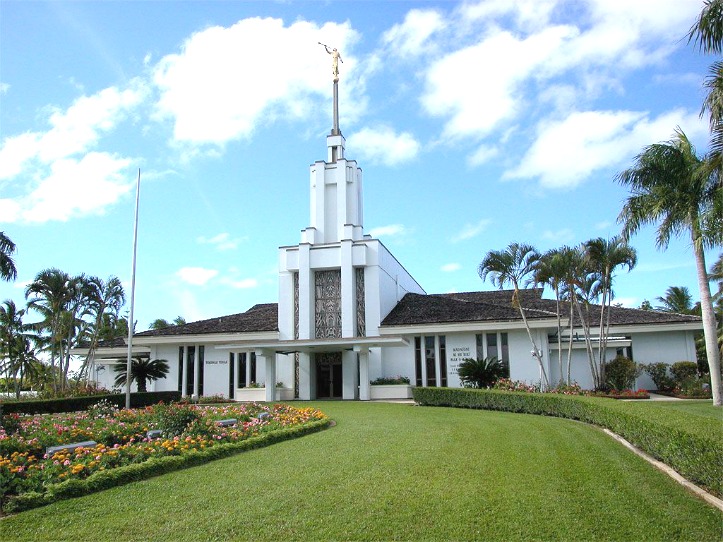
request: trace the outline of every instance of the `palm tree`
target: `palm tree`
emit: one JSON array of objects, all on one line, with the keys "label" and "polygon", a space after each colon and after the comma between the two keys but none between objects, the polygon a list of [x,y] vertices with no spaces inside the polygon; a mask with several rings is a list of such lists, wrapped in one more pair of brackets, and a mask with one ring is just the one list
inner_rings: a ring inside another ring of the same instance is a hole
[{"label": "palm tree", "polygon": [[[723,62],[717,61],[710,66],[704,85],[708,92],[701,110],[701,117],[707,112],[709,116],[709,121],[711,136],[711,155],[710,165],[719,171],[723,165]],[[705,0],[704,6],[698,19],[688,32],[688,40],[696,43],[702,52],[712,54],[720,54],[723,50],[723,0]]]},{"label": "palm tree", "polygon": [[86,359],[80,373],[92,374],[94,362],[94,355],[103,331],[104,324],[117,321],[121,307],[125,302],[125,295],[120,278],[111,275],[106,282],[97,277],[87,278],[86,285],[88,295],[89,313],[94,320],[90,330],[90,337]]},{"label": "palm tree", "polygon": [[610,324],[610,309],[614,295],[612,284],[616,268],[623,266],[630,271],[636,265],[637,257],[635,249],[629,245],[620,236],[616,236],[611,239],[598,238],[585,242],[585,256],[595,276],[594,292],[600,297],[600,313],[598,343],[598,367],[600,383],[606,383],[605,372],[607,341]]},{"label": "palm tree", "polygon": [[167,328],[173,326],[183,325],[187,323],[185,319],[181,316],[177,316],[172,322],[167,321],[166,319],[160,318],[155,319],[150,325],[149,328],[151,330],[158,330]]},{"label": "palm tree", "polygon": [[0,279],[7,281],[11,281],[17,279],[17,271],[12,256],[16,249],[16,245],[6,236],[4,232],[0,232]]},{"label": "palm tree", "polygon": [[520,285],[526,286],[535,281],[533,277],[540,255],[534,247],[525,244],[512,243],[503,251],[490,251],[479,265],[478,272],[483,281],[489,276],[493,285],[497,285],[501,289],[509,283],[513,286],[512,306],[519,310],[533,348],[532,353],[538,363],[541,372],[543,388],[547,388],[549,383],[541,354],[532,335],[520,297]]},{"label": "palm tree", "polygon": [[671,236],[687,233],[691,238],[697,269],[707,356],[710,373],[714,404],[720,407],[723,403],[723,392],[721,388],[720,355],[716,338],[716,327],[705,261],[704,249],[720,243],[720,232],[713,234],[705,227],[721,219],[715,216],[718,208],[722,206],[723,188],[717,175],[711,174],[709,169],[704,166],[705,160],[698,157],[692,144],[682,130],[678,129],[672,140],[648,146],[635,158],[634,166],[616,175],[617,181],[629,187],[632,193],[627,199],[617,220],[623,223],[623,236],[626,240],[644,226],[650,224],[658,224],[656,242],[658,248],[667,249]]},{"label": "palm tree", "polygon": [[55,370],[56,364],[60,369],[62,362],[62,354],[61,347],[64,334],[63,329],[63,315],[71,296],[70,287],[71,277],[66,273],[56,268],[51,268],[39,272],[32,283],[25,288],[25,296],[28,301],[28,307],[40,313],[44,319],[36,325],[38,331],[45,330],[48,334],[48,347],[50,351],[50,360],[54,391],[58,392],[59,384],[56,378],[57,374]]},{"label": "palm tree", "polygon": [[562,334],[561,311],[562,288],[569,269],[569,263],[566,259],[564,249],[552,249],[541,256],[535,272],[535,282],[551,286],[555,294],[556,304],[557,330],[558,354],[558,362],[559,382],[562,383],[564,379],[563,375],[562,348]]},{"label": "palm tree", "polygon": [[692,295],[687,287],[670,286],[666,291],[665,296],[656,298],[662,305],[655,308],[663,312],[682,314],[695,314],[695,307]]},{"label": "palm tree", "polygon": [[[165,359],[133,358],[131,364],[131,384],[134,380],[137,384],[138,392],[147,392],[146,382],[165,378],[169,371],[169,364]],[[127,365],[124,361],[114,364],[114,370],[117,374],[115,381],[115,386],[125,386],[127,382]]]}]

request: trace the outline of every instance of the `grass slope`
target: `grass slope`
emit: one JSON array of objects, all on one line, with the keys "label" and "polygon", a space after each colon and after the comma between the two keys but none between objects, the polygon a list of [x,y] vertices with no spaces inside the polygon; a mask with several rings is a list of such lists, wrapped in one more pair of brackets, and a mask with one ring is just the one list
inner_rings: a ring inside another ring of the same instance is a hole
[{"label": "grass slope", "polygon": [[0,540],[189,540],[519,540],[719,540],[723,516],[594,428],[567,420],[493,412],[402,405],[328,402],[317,405],[337,421],[337,426],[326,431],[190,469],[33,510],[0,521]]}]

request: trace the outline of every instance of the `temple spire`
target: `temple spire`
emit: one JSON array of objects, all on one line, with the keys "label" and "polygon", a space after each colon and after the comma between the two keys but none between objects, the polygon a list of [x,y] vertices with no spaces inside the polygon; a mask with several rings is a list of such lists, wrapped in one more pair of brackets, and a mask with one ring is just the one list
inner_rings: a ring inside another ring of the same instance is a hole
[{"label": "temple spire", "polygon": [[331,135],[340,135],[339,121],[338,100],[339,64],[340,60],[343,64],[343,60],[337,48],[332,48],[320,42],[317,42],[325,48],[326,52],[332,56],[333,93],[333,125]]}]

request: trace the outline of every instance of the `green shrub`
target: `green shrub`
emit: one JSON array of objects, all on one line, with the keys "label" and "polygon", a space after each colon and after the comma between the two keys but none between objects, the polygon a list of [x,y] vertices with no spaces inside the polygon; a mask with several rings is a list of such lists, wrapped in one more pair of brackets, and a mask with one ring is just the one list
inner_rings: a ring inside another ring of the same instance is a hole
[{"label": "green shrub", "polygon": [[477,388],[485,388],[493,386],[498,380],[509,375],[509,369],[506,363],[495,357],[487,357],[478,359],[468,358],[463,360],[458,369],[458,374],[461,382],[464,387]]},{"label": "green shrub", "polygon": [[380,377],[370,382],[371,385],[409,385],[410,381],[409,377],[398,375],[400,376],[388,377]]},{"label": "green shrub", "polygon": [[605,364],[605,371],[606,383],[608,387],[616,391],[621,391],[631,389],[634,385],[635,379],[639,376],[641,369],[630,359],[622,356],[618,356]]},{"label": "green shrub", "polygon": [[[105,399],[119,408],[125,408],[125,394],[105,394],[107,395],[85,396],[55,399],[16,401],[2,403],[5,413],[13,413],[36,414],[70,412],[86,410],[93,405]],[[131,393],[131,408],[138,408],[152,405],[161,402],[179,401],[181,397],[180,392],[174,391],[166,391],[162,392]]]},{"label": "green shrub", "polygon": [[668,375],[669,364],[662,362],[661,362],[642,365],[643,370],[650,376],[654,383],[657,390],[664,391],[669,391],[673,389],[675,385],[675,383],[672,378]]},{"label": "green shrub", "polygon": [[673,378],[676,384],[681,384],[687,380],[696,378],[698,374],[697,367],[697,363],[688,361],[680,361],[673,364],[670,369]]},{"label": "green shrub", "polygon": [[711,397],[711,391],[709,383],[705,380],[700,378],[687,378],[680,383],[676,388],[677,394],[689,398],[707,398]]},{"label": "green shrub", "polygon": [[200,415],[190,404],[158,404],[154,409],[154,416],[156,424],[156,428],[162,431],[165,438],[172,438],[180,435],[186,431],[189,426],[193,425],[196,433],[200,434],[201,430],[197,423],[200,419]]},{"label": "green shrub", "polygon": [[723,493],[723,443],[716,432],[688,430],[647,417],[644,413],[631,409],[628,404],[602,398],[573,396],[557,394],[513,392],[471,389],[424,387],[414,387],[413,398],[419,405],[470,408],[552,416],[576,420],[606,428],[619,435],[647,453],[662,461],[690,480],[705,487],[712,493],[720,497]]}]

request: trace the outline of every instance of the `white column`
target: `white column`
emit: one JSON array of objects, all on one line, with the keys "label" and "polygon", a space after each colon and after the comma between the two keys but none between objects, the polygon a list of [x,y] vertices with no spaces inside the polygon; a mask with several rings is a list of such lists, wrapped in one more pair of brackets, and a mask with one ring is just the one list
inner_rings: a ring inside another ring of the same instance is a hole
[{"label": "white column", "polygon": [[358,352],[359,354],[359,377],[360,381],[359,386],[359,399],[363,401],[370,400],[370,390],[369,367],[369,352],[367,348],[359,348]]},{"label": "white column", "polygon": [[[252,367],[251,358],[252,352],[244,352],[246,362],[245,365],[245,380],[247,388],[252,382],[256,383],[256,375],[252,373]],[[258,360],[255,361],[258,363]]]},{"label": "white column", "polygon": [[310,400],[315,394],[315,390],[314,373],[312,365],[311,356],[309,353],[301,352],[299,355],[299,400]]},{"label": "white column", "polygon": [[353,264],[352,259],[352,240],[343,240],[341,243],[341,261],[340,276],[341,282],[341,297],[342,337],[352,337],[356,336],[356,305],[355,300],[356,288]]},{"label": "white column", "polygon": [[199,396],[199,377],[198,379],[199,371],[203,369],[199,365],[200,356],[199,355],[199,346],[197,343],[194,347],[194,356],[193,385],[193,399],[197,400]]},{"label": "white column", "polygon": [[435,360],[436,386],[439,387],[441,386],[441,373],[440,350],[440,341],[439,336],[435,336]]},{"label": "white column", "polygon": [[268,402],[275,402],[276,368],[276,361],[274,353],[266,350],[256,351],[257,364],[263,362],[265,366],[265,392],[266,396],[265,400]]},{"label": "white column", "polygon": [[314,294],[314,276],[313,272],[310,268],[310,246],[301,244],[299,248],[299,339],[307,339],[314,338],[315,334],[314,323],[314,305],[315,301]]},{"label": "white column", "polygon": [[353,400],[357,398],[358,389],[357,372],[357,354],[353,351],[345,351],[342,352],[342,398],[345,400]]},{"label": "white column", "polygon": [[188,347],[184,345],[183,347],[182,360],[183,358],[181,381],[181,395],[183,398],[187,397],[187,388],[186,384],[188,372]]}]

